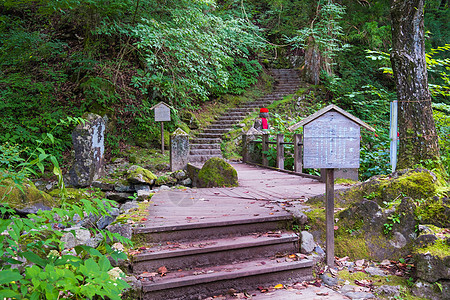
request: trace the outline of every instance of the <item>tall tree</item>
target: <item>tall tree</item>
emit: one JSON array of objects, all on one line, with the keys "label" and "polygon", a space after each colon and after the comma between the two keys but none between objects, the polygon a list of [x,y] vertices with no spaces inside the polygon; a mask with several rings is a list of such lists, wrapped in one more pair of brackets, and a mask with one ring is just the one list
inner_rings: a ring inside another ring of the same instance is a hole
[{"label": "tall tree", "polygon": [[392,42],[391,62],[397,89],[397,96],[399,104],[399,110],[398,114],[400,146],[399,150],[398,167],[403,168],[410,167],[424,160],[430,159],[434,160],[439,157],[439,150],[438,139],[432,113],[431,100],[428,84],[425,54],[424,35],[424,0],[391,0]]}]

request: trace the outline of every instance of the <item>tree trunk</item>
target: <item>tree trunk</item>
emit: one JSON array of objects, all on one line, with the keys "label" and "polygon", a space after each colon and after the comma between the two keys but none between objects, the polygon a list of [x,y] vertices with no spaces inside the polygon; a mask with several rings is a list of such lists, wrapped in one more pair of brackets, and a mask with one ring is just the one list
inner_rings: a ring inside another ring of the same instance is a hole
[{"label": "tree trunk", "polygon": [[321,61],[321,57],[320,52],[315,42],[313,37],[308,38],[308,45],[305,51],[305,65],[304,76],[307,82],[311,83],[315,85],[319,84],[320,80]]},{"label": "tree trunk", "polygon": [[397,89],[397,96],[399,104],[398,120],[400,145],[399,149],[398,168],[407,168],[428,159],[436,160],[439,156],[438,140],[432,113],[430,93],[428,87],[424,40],[424,0],[391,0],[392,42],[391,62]]}]

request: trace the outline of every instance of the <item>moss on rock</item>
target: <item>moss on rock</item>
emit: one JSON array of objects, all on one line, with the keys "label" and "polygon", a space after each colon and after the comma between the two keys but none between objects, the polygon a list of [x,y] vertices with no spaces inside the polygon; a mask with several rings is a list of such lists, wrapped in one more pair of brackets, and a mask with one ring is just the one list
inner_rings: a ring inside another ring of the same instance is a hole
[{"label": "moss on rock", "polygon": [[35,185],[29,180],[24,181],[21,185],[17,185],[11,180],[3,180],[0,184],[0,199],[4,202],[8,203],[11,208],[17,209],[21,210],[37,204],[42,204],[49,207],[59,206],[59,202],[53,198],[48,194],[37,189]]},{"label": "moss on rock", "polygon": [[155,175],[150,171],[141,167],[137,166],[131,166],[127,175],[127,179],[130,183],[145,184],[153,185],[154,181],[157,179],[157,176]]},{"label": "moss on rock", "polygon": [[228,187],[237,186],[238,182],[237,171],[228,163],[222,159],[214,157],[210,159],[205,163],[201,169],[198,174],[199,183],[199,187]]}]

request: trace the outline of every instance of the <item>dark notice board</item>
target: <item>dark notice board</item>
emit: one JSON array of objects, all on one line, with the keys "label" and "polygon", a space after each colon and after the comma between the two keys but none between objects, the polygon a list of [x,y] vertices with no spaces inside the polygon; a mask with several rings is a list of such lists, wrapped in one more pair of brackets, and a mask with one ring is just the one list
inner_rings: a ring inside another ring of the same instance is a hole
[{"label": "dark notice board", "polygon": [[338,112],[331,110],[310,122],[304,126],[304,156],[303,158],[304,168],[359,168],[360,140],[360,125]]}]

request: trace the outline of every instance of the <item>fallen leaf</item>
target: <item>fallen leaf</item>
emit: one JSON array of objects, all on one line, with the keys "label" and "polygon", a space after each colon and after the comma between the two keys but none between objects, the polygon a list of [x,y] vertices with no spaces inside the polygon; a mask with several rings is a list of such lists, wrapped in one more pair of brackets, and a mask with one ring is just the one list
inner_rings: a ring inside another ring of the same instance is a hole
[{"label": "fallen leaf", "polygon": [[145,218],[141,218],[141,221],[147,221],[148,219],[144,217]]},{"label": "fallen leaf", "polygon": [[161,266],[163,267],[158,268],[157,272],[161,275],[161,277],[166,275],[166,274],[168,271],[166,267],[165,266]]},{"label": "fallen leaf", "polygon": [[327,292],[316,292],[316,295],[321,296],[328,296],[329,293]]},{"label": "fallen leaf", "polygon": [[283,284],[278,284],[274,286],[274,289],[282,289],[284,287]]}]

